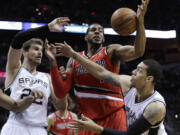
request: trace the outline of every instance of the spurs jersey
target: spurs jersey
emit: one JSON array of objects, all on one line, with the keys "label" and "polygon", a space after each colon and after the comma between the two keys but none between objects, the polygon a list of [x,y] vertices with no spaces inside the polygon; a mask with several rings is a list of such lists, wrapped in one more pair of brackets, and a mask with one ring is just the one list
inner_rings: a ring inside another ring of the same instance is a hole
[{"label": "spurs jersey", "polygon": [[51,129],[51,131],[57,135],[74,135],[74,133],[72,129],[68,128],[68,126],[69,122],[70,122],[74,119],[72,114],[69,110],[67,114],[65,117],[61,117],[57,112],[53,113],[55,123],[54,121],[54,125]]},{"label": "spurs jersey", "polygon": [[48,76],[46,73],[37,72],[37,73],[33,75],[27,70],[23,67],[21,67],[14,80],[10,85],[8,88],[11,92],[10,97],[16,101],[17,101],[26,97],[27,96],[29,96],[31,91],[35,90],[42,91],[44,95],[45,96],[41,99],[38,99],[31,104],[27,109],[22,112],[18,113],[10,112],[9,118],[10,120],[14,120],[21,123],[27,124],[33,126],[39,126],[37,127],[43,126],[47,126],[47,119],[46,121],[47,115],[47,107],[48,99],[51,93],[50,86],[50,84]]},{"label": "spurs jersey", "polygon": [[[165,104],[165,100],[164,99],[160,93],[156,91],[149,97],[145,100],[141,102],[137,103],[135,102],[136,98],[136,90],[137,92],[136,88],[131,88],[127,94],[124,98],[125,103],[125,107],[127,118],[127,127],[128,127],[132,124],[143,114],[144,110],[146,107],[148,105],[153,102],[158,101],[159,101]],[[158,126],[160,127],[161,131],[159,129],[158,133],[159,131],[158,135],[167,135],[163,127],[163,122],[161,122]],[[150,131],[147,131],[141,134],[142,135],[148,135],[148,132]],[[151,128],[156,128],[157,126],[153,127]],[[164,131],[161,130],[163,129]]]},{"label": "spurs jersey", "polygon": [[[74,61],[72,71],[73,80],[74,88],[74,92],[76,97],[78,112],[78,114],[82,114],[82,113],[86,116],[94,120],[103,118],[117,111],[124,106],[124,103],[121,89],[118,87],[112,85],[102,80],[97,79],[90,74],[85,68],[76,61]],[[117,74],[118,74],[119,70],[119,69],[115,68],[111,62],[110,58],[107,54],[106,49],[108,48],[104,47],[100,50],[100,51],[91,57],[86,56],[84,51],[79,53],[82,55],[82,56],[102,66],[108,70]]]}]

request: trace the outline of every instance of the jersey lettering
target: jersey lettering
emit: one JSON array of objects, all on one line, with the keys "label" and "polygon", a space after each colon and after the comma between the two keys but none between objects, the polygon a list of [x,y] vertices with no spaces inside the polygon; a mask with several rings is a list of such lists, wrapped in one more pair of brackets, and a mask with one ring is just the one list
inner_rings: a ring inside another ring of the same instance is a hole
[{"label": "jersey lettering", "polygon": [[[21,99],[23,99],[25,97],[29,96],[31,93],[31,89],[23,89],[22,92],[24,94],[21,94]],[[42,105],[42,101],[43,97],[39,98],[41,99],[36,99],[36,101],[32,102],[36,104]]]},{"label": "jersey lettering", "polygon": [[[83,65],[78,65],[80,66],[75,67],[76,72],[79,74],[83,74],[88,72],[85,67],[81,66]],[[100,59],[102,60],[97,60],[96,63],[104,67],[105,67],[105,63],[104,59]]]},{"label": "jersey lettering", "polygon": [[23,78],[19,78],[19,84],[23,85],[27,85],[32,86],[36,84],[39,84],[45,87],[46,89],[48,86],[48,84],[42,80],[40,79],[27,78],[21,77]]}]

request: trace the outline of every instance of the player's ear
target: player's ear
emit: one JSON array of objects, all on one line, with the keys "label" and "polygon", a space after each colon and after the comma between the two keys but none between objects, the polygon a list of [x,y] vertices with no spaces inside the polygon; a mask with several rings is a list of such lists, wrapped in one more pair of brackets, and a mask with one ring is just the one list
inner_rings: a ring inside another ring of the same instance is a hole
[{"label": "player's ear", "polygon": [[23,50],[22,52],[23,56],[26,56],[27,55],[27,51]]},{"label": "player's ear", "polygon": [[149,82],[153,82],[154,78],[153,76],[147,76],[146,80]]}]

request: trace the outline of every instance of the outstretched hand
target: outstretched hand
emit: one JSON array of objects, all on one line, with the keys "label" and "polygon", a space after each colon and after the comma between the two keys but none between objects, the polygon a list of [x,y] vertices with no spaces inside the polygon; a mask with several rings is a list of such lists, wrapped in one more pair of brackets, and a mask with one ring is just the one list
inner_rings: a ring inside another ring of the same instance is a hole
[{"label": "outstretched hand", "polygon": [[56,46],[55,48],[54,44],[49,44],[47,38],[45,41],[45,55],[48,57],[49,61],[52,61],[56,59]]},{"label": "outstretched hand", "polygon": [[95,123],[95,122],[88,118],[83,115],[81,115],[82,120],[73,120],[73,122],[70,122],[69,127],[75,130],[84,130],[91,131],[95,133],[99,134],[103,131],[103,127],[100,126]]},{"label": "outstretched hand", "polygon": [[23,102],[29,104],[27,103],[32,103],[33,102],[37,99],[42,99],[44,97],[44,93],[38,90],[34,90],[32,91],[31,91],[30,95],[24,98],[23,97]]},{"label": "outstretched hand", "polygon": [[64,26],[68,25],[68,24],[70,20],[68,17],[60,17],[53,20],[53,21],[48,24],[49,30],[52,31],[61,31],[65,29]]},{"label": "outstretched hand", "polygon": [[57,53],[56,56],[60,56],[73,57],[73,53],[75,53],[75,51],[71,48],[70,44],[69,46],[66,42],[62,43],[55,43],[57,49]]},{"label": "outstretched hand", "polygon": [[64,67],[65,66],[61,66],[60,68],[59,66],[59,73],[63,81],[64,80],[67,78],[66,71]]},{"label": "outstretched hand", "polygon": [[137,13],[137,17],[138,21],[144,23],[144,17],[147,10],[147,7],[150,1],[151,0],[142,0],[142,4],[140,5],[138,5]]},{"label": "outstretched hand", "polygon": [[38,90],[32,90],[29,96],[25,97],[19,101],[16,102],[17,106],[14,106],[16,107],[12,110],[15,112],[21,112],[25,110],[27,108],[37,99],[42,99],[44,96],[43,92],[42,92]]},{"label": "outstretched hand", "polygon": [[34,100],[43,98],[44,97],[45,97],[43,92],[38,90],[33,90],[32,92],[31,90],[30,96],[33,96],[34,98]]}]

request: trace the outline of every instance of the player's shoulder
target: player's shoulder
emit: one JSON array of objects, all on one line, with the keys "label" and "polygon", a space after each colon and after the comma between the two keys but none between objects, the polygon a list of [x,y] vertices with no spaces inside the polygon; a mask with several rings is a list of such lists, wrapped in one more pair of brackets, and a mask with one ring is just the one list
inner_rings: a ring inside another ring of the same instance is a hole
[{"label": "player's shoulder", "polygon": [[50,78],[50,74],[48,73],[38,71],[38,72],[39,77],[43,77],[41,78],[46,77],[49,79]]},{"label": "player's shoulder", "polygon": [[52,113],[48,115],[48,120],[52,121],[56,121],[54,120],[56,119],[55,112]]},{"label": "player's shoulder", "polygon": [[160,101],[155,101],[147,105],[145,109],[143,114],[146,119],[153,125],[157,123],[158,122],[163,120],[166,112],[166,108],[164,103]]},{"label": "player's shoulder", "polygon": [[51,113],[47,116],[49,117],[50,117],[50,118],[55,116],[55,112]]},{"label": "player's shoulder", "polygon": [[78,119],[78,117],[76,113],[72,112],[70,112],[72,116],[72,119]]},{"label": "player's shoulder", "polygon": [[120,44],[109,44],[107,47],[107,49],[116,49],[118,47],[122,47],[122,45]]},{"label": "player's shoulder", "polygon": [[109,54],[116,50],[118,48],[122,47],[122,45],[120,44],[109,44],[107,47],[107,53],[109,53]]},{"label": "player's shoulder", "polygon": [[160,101],[155,101],[151,103],[147,105],[148,106],[144,109],[147,111],[150,111],[156,113],[160,113],[161,112],[166,108],[164,103]]},{"label": "player's shoulder", "polygon": [[47,75],[48,73],[40,71],[37,71],[38,74]]}]

